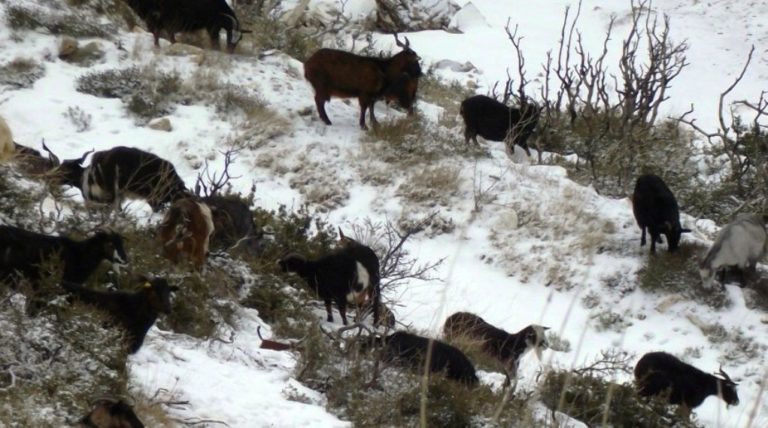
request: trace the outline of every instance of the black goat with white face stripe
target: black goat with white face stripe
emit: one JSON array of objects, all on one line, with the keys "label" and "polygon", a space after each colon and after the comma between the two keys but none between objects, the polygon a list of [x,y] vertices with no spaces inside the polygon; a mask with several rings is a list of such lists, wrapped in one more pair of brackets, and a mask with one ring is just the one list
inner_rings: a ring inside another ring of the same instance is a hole
[{"label": "black goat with white face stripe", "polygon": [[100,151],[93,154],[90,165],[86,167],[81,166],[90,152],[85,153],[81,158],[61,161],[51,153],[56,168],[50,172],[51,177],[59,184],[80,188],[86,203],[119,203],[126,197],[144,198],[154,211],[158,211],[163,205],[190,194],[171,163],[151,153],[135,148],[120,146],[105,151]]},{"label": "black goat with white face stripe", "polygon": [[278,261],[282,271],[295,273],[305,280],[307,284],[325,303],[328,322],[333,322],[332,303],[336,304],[344,325],[347,325],[346,310],[347,304],[353,304],[359,307],[363,305],[370,294],[369,290],[373,287],[370,274],[363,264],[359,262],[349,250],[342,249],[315,260],[309,260],[300,254],[289,254]]}]

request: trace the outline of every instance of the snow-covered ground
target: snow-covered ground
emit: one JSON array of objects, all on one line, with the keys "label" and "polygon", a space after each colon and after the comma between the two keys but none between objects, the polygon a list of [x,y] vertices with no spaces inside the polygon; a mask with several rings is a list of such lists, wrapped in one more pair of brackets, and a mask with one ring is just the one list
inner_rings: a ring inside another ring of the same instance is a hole
[{"label": "snow-covered ground", "polygon": [[[532,323],[547,325],[572,344],[570,353],[545,351],[545,365],[568,367],[593,359],[603,348],[620,347],[637,355],[660,349],[680,355],[688,352],[688,361],[710,372],[720,365],[738,382],[741,406],[729,408],[712,396],[694,412],[706,426],[743,427],[751,420],[751,427],[768,426],[768,400],[759,393],[768,373],[764,358],[744,359],[733,342],[711,343],[695,323],[720,324],[729,332],[740,331],[763,355],[768,347],[765,314],[746,308],[740,288],[727,287],[731,306],[721,311],[683,300],[659,311],[656,305],[666,297],[648,294],[637,288],[635,274],[649,256],[641,247],[628,199],[608,199],[570,181],[562,168],[510,162],[500,145],[491,143],[491,156],[476,162],[458,159],[459,191],[440,211],[457,225],[452,233],[413,239],[408,249],[423,262],[446,257],[434,282],[413,282],[397,290],[397,320],[439,336],[443,320],[456,310],[471,311],[512,332]],[[57,37],[32,33],[18,40],[0,23],[0,64],[21,57],[42,61],[46,73],[32,88],[0,92],[0,114],[11,126],[16,141],[39,148],[42,138],[62,158],[78,157],[86,150],[125,145],[145,149],[171,161],[190,187],[204,159],[220,167],[226,142],[250,130],[217,114],[211,106],[179,106],[169,117],[174,131],[163,132],[136,125],[119,100],[94,97],[75,91],[75,79],[87,71],[147,64],[188,77],[200,67],[187,58],[167,56],[152,48],[150,34],[120,33],[121,47],[105,41],[106,61],[86,69],[56,59]],[[261,97],[286,122],[282,130],[239,156],[232,170],[237,188],[245,193],[256,183],[256,204],[268,209],[300,206],[308,191],[290,183],[301,175],[343,183],[348,193],[326,215],[331,225],[399,218],[411,208],[395,192],[404,179],[399,171],[391,171],[392,182],[384,187],[361,183],[359,171],[348,164],[365,157],[356,103],[331,102],[326,109],[335,125],[327,127],[316,117],[311,86],[303,80],[301,63],[279,52],[260,59],[238,56],[222,59],[215,69],[223,79]],[[260,325],[269,330],[254,310],[242,310],[232,344],[214,340],[203,342],[153,328],[143,349],[129,360],[132,383],[150,396],[161,387],[191,404],[175,416],[222,421],[233,427],[276,426],[343,426],[347,424],[325,410],[322,396],[291,379],[295,362],[291,355],[259,349],[255,328]],[[688,66],[674,82],[666,108],[670,115],[680,114],[694,104],[700,127],[713,128],[718,96],[741,69],[751,43],[757,46],[754,62],[730,99],[755,99],[764,88],[768,71],[767,30],[760,19],[768,15],[768,2],[656,0],[654,11],[671,15],[672,39],[689,42]],[[479,70],[468,74],[440,71],[442,77],[477,82],[482,93],[516,67],[512,48],[503,29],[508,20],[519,27],[532,86],[541,84],[541,63],[558,42],[564,8],[573,1],[476,0],[461,2],[460,35],[431,30],[407,35],[426,67],[439,60],[470,61]],[[599,50],[610,15],[619,17],[612,39],[613,56],[626,29],[629,1],[584,1],[578,26],[588,47]],[[91,116],[91,128],[80,133],[65,112],[75,105]],[[540,363],[529,355],[522,360],[521,387],[530,387]],[[474,211],[475,189],[489,187],[492,175],[500,178],[488,192],[494,199]],[[626,328],[602,330],[597,317],[610,312],[621,318]],[[345,13],[366,16],[374,1],[350,1]],[[137,202],[131,206],[138,216],[154,221],[148,208]],[[433,114],[458,115],[423,103],[417,109]],[[380,121],[402,116],[378,104]],[[395,46],[391,35],[377,35],[378,48]],[[589,308],[581,300],[587,295],[594,302]],[[694,239],[705,239],[707,234],[696,230]],[[687,217],[684,225],[693,227],[694,219]],[[313,5],[335,1],[315,0]]]}]

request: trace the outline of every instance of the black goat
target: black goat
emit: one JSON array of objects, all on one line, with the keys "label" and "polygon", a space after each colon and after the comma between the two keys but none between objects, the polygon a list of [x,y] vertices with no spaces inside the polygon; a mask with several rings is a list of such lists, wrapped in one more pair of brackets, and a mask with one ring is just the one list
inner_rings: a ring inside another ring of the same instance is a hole
[{"label": "black goat", "polygon": [[131,406],[122,400],[117,400],[104,398],[100,399],[93,403],[91,411],[79,421],[86,428],[144,428],[144,426],[133,410]]},{"label": "black goat", "polygon": [[640,396],[655,396],[668,394],[668,403],[683,406],[683,412],[689,414],[690,410],[700,405],[709,395],[716,395],[720,397],[729,405],[739,405],[739,400],[736,389],[737,385],[721,368],[718,373],[722,378],[704,372],[691,365],[687,364],[670,354],[663,352],[653,352],[643,355],[635,366],[634,375]]},{"label": "black goat", "polygon": [[423,370],[431,346],[429,365],[429,372],[444,372],[447,378],[469,385],[476,385],[478,381],[474,366],[464,353],[452,346],[438,340],[427,338],[403,331],[399,331],[379,339],[383,346],[382,361],[392,362],[418,370]]},{"label": "black goat", "polygon": [[241,29],[240,24],[235,13],[225,0],[126,0],[128,4],[141,19],[145,21],[149,31],[153,34],[155,46],[159,46],[160,32],[166,31],[172,44],[176,42],[175,33],[180,32],[193,32],[204,28],[208,33],[214,48],[219,49],[219,33],[223,28],[227,33],[227,48],[229,52],[233,52],[243,33],[250,33],[250,30]]},{"label": "black goat", "polygon": [[[366,269],[370,282],[370,287],[367,288],[368,294],[367,300],[370,304],[373,313],[374,327],[379,324],[381,308],[380,271],[380,262],[378,257],[374,251],[369,247],[360,243],[353,239],[345,236],[339,227],[339,237],[343,250],[349,254]],[[390,317],[394,322],[394,316]]]},{"label": "black goat", "polygon": [[418,55],[410,49],[408,39],[402,44],[395,34],[396,44],[404,50],[389,58],[382,58],[362,56],[348,52],[324,48],[317,51],[304,63],[304,75],[315,91],[315,102],[321,120],[328,125],[332,125],[323,105],[333,97],[350,98],[357,97],[361,108],[359,123],[362,129],[367,129],[365,122],[365,114],[368,109],[373,126],[378,125],[374,113],[374,103],[381,98],[397,102],[412,114],[415,95],[418,85],[417,79],[422,75]]},{"label": "black goat", "polygon": [[348,303],[353,303],[359,307],[363,306],[369,294],[368,290],[372,287],[371,279],[367,270],[354,256],[350,251],[342,249],[315,260],[309,260],[299,254],[289,254],[278,261],[283,272],[294,272],[306,281],[309,287],[324,301],[326,309],[328,322],[333,322],[332,309],[332,302],[336,304],[344,325],[347,325],[346,308]]},{"label": "black goat", "polygon": [[163,205],[191,194],[171,163],[151,153],[135,148],[119,146],[108,150],[94,153],[89,166],[83,167],[83,163],[90,152],[85,153],[81,158],[61,161],[51,152],[56,167],[50,174],[58,184],[74,186],[80,189],[86,202],[107,203],[119,204],[124,197],[144,198],[154,211],[158,211]]},{"label": "black goat", "polygon": [[444,324],[444,335],[448,338],[464,337],[474,340],[480,341],[483,352],[503,363],[506,373],[505,385],[509,385],[512,378],[516,378],[520,360],[526,352],[533,350],[538,358],[541,359],[541,350],[548,347],[544,332],[548,327],[529,325],[515,334],[511,334],[488,323],[482,318],[474,314],[466,312],[457,312],[447,318]]},{"label": "black goat", "polygon": [[45,235],[10,226],[0,226],[0,281],[11,279],[14,283],[14,278],[18,276],[24,277],[36,282],[42,277],[41,264],[54,257],[58,256],[62,263],[63,271],[62,280],[75,283],[84,283],[104,259],[113,263],[126,263],[128,259],[123,246],[122,238],[119,234],[111,232],[98,232],[91,237],[80,241],[76,241],[68,238]]},{"label": "black goat", "polygon": [[132,293],[121,291],[97,291],[79,285],[63,282],[62,287],[72,294],[76,299],[106,312],[115,322],[123,327],[127,331],[128,349],[129,353],[134,353],[138,351],[143,343],[146,333],[154,323],[160,313],[168,314],[171,310],[170,293],[179,289],[175,286],[169,286],[167,280],[160,278],[154,278],[145,282],[141,290]]},{"label": "black goat", "polygon": [[212,212],[214,227],[214,232],[210,240],[210,246],[212,250],[223,250],[244,249],[248,254],[257,255],[263,250],[262,234],[255,223],[253,216],[249,207],[241,198],[234,196],[220,196],[216,195],[201,198],[202,202],[209,206]]},{"label": "black goat", "polygon": [[470,138],[477,145],[477,134],[488,140],[495,141],[509,141],[510,151],[515,144],[524,149],[527,155],[531,156],[527,142],[537,125],[540,112],[538,107],[530,103],[523,105],[520,109],[508,106],[490,97],[482,95],[477,95],[465,99],[460,106],[460,113],[465,123],[465,142],[469,144]]},{"label": "black goat", "polygon": [[652,174],[648,174],[638,177],[632,198],[634,216],[638,225],[642,229],[641,246],[646,245],[646,227],[649,232],[652,240],[650,249],[650,253],[655,253],[656,243],[661,243],[661,234],[666,235],[669,252],[673,252],[677,250],[682,233],[690,232],[689,228],[684,230],[680,225],[678,204],[673,194],[660,177]]}]

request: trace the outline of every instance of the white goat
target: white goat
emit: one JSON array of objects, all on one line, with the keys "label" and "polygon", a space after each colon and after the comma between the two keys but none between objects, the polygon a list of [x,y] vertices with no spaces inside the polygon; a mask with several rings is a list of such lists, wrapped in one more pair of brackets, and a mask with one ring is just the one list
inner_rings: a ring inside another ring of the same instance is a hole
[{"label": "white goat", "polygon": [[743,214],[736,217],[734,221],[722,228],[716,240],[699,266],[704,288],[711,288],[715,275],[722,269],[733,266],[743,269],[749,269],[750,274],[755,272],[756,264],[764,256],[767,237],[764,220],[760,216],[751,214]]}]

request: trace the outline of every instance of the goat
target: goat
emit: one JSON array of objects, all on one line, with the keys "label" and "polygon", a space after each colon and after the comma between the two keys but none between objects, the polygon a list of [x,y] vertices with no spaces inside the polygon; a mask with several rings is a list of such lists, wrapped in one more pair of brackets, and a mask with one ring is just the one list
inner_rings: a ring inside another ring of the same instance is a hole
[{"label": "goat", "polygon": [[704,288],[710,288],[717,272],[733,266],[742,269],[742,283],[746,279],[743,270],[747,269],[750,274],[755,274],[757,261],[763,258],[768,241],[763,218],[757,215],[741,214],[734,221],[723,227],[714,243],[700,263],[699,268]]},{"label": "goat", "polygon": [[478,146],[477,135],[491,141],[509,141],[510,150],[517,144],[524,149],[527,155],[531,156],[527,141],[532,134],[538,122],[540,111],[538,107],[529,103],[524,105],[520,108],[508,107],[504,104],[490,97],[482,95],[476,95],[466,99],[461,103],[460,112],[465,124],[465,141],[468,145],[470,139]]},{"label": "goat", "polygon": [[428,358],[429,372],[444,372],[446,377],[470,386],[478,384],[478,379],[473,365],[463,352],[452,346],[438,340],[424,337],[403,331],[399,331],[376,340],[383,345],[382,360],[386,362],[391,362],[410,367],[416,370],[422,370]]},{"label": "goat", "polygon": [[[370,283],[370,286],[366,288],[368,295],[366,300],[371,302],[371,309],[373,313],[374,326],[379,325],[381,303],[380,276],[380,262],[378,257],[374,251],[369,247],[364,245],[353,239],[345,236],[339,227],[339,238],[343,249],[346,253],[351,255],[356,261],[364,267],[367,272]],[[394,317],[390,318],[394,323]]]},{"label": "goat", "polygon": [[242,29],[235,13],[225,0],[165,0],[161,1],[145,0],[127,0],[127,3],[146,24],[149,31],[153,34],[155,46],[159,47],[159,38],[162,31],[168,32],[170,43],[176,43],[175,32],[192,32],[203,29],[208,32],[212,45],[216,49],[220,49],[219,34],[223,28],[226,32],[228,53],[233,53],[237,44],[242,38],[242,34],[251,33],[250,30]]},{"label": "goat", "polygon": [[249,207],[241,198],[234,196],[221,196],[215,195],[205,197],[201,199],[211,210],[214,227],[214,232],[210,240],[210,247],[215,250],[229,250],[243,248],[251,255],[255,255],[261,252],[263,244],[262,238]]},{"label": "goat", "polygon": [[75,283],[83,283],[94,273],[103,259],[113,263],[127,263],[128,258],[124,250],[122,237],[116,233],[102,231],[95,233],[92,237],[79,241],[63,237],[45,235],[10,226],[0,226],[0,282],[9,279],[14,283],[18,276],[27,278],[37,283],[43,273],[40,264],[58,255],[63,265],[62,280]]},{"label": "goat", "polygon": [[175,200],[165,215],[158,229],[157,236],[162,247],[163,256],[169,259],[175,264],[188,259],[196,269],[200,270],[203,266],[208,253],[210,238],[214,231],[214,225],[210,208],[205,203],[189,198]]},{"label": "goat", "polygon": [[91,411],[79,421],[82,426],[89,428],[144,428],[144,426],[131,407],[131,406],[122,400],[118,400],[107,398],[103,398],[93,402]]},{"label": "goat", "polygon": [[680,224],[678,205],[674,195],[659,176],[647,174],[638,177],[632,198],[634,217],[642,232],[641,239],[641,246],[646,245],[646,228],[650,232],[651,240],[650,252],[655,253],[656,243],[661,243],[661,234],[666,235],[669,253],[677,250],[682,233],[690,232],[690,230],[682,228]]},{"label": "goat", "polygon": [[332,303],[335,302],[344,325],[347,325],[346,308],[348,302],[361,306],[365,303],[366,297],[370,294],[369,290],[372,286],[370,275],[364,265],[355,258],[351,251],[342,249],[324,256],[316,260],[310,260],[299,254],[288,254],[278,262],[282,271],[295,273],[306,281],[307,285],[323,300],[325,304],[328,322],[333,322]]},{"label": "goat", "polygon": [[62,287],[70,293],[75,299],[104,311],[119,325],[127,331],[128,352],[132,354],[139,350],[149,329],[154,323],[160,313],[169,314],[171,310],[170,293],[178,290],[177,286],[169,286],[167,280],[160,278],[154,278],[145,280],[143,287],[138,291],[132,293],[121,291],[97,291],[75,284],[67,282],[62,282]]},{"label": "goat", "polygon": [[10,128],[4,119],[0,116],[0,163],[8,160],[12,157],[14,153],[15,145]]},{"label": "goat", "polygon": [[670,404],[681,405],[684,414],[689,415],[691,409],[699,406],[709,395],[716,395],[723,399],[728,405],[739,405],[739,400],[736,389],[737,384],[720,368],[718,373],[721,377],[708,374],[682,361],[670,354],[663,352],[653,352],[644,354],[635,366],[634,375],[639,395],[644,397],[668,394],[668,400]]},{"label": "goat", "polygon": [[474,314],[466,312],[457,312],[447,318],[443,328],[444,336],[451,339],[461,336],[480,341],[483,352],[501,362],[505,368],[506,376],[505,385],[509,385],[512,377],[516,378],[521,358],[529,351],[533,350],[541,361],[541,352],[548,347],[544,332],[549,328],[537,325],[529,325],[515,334],[511,334],[490,324],[480,317]]},{"label": "goat", "polygon": [[81,158],[61,161],[50,151],[55,167],[49,174],[58,184],[76,187],[81,190],[86,203],[116,203],[118,207],[124,197],[144,198],[156,213],[163,205],[191,194],[171,163],[151,153],[134,148],[119,146],[108,150],[93,153],[90,165],[86,167],[81,166],[90,152],[86,152]]},{"label": "goat", "polygon": [[365,112],[370,109],[370,120],[375,127],[378,123],[374,114],[374,103],[382,97],[390,101],[396,101],[412,114],[417,84],[416,80],[422,75],[418,55],[410,49],[408,38],[404,44],[394,34],[397,46],[402,47],[402,51],[389,58],[382,58],[362,56],[348,52],[324,48],[317,51],[304,63],[304,75],[314,89],[316,106],[321,119],[327,126],[332,124],[325,110],[324,104],[334,97],[348,98],[357,96],[361,110],[359,122],[361,129],[367,129],[365,122]]}]

